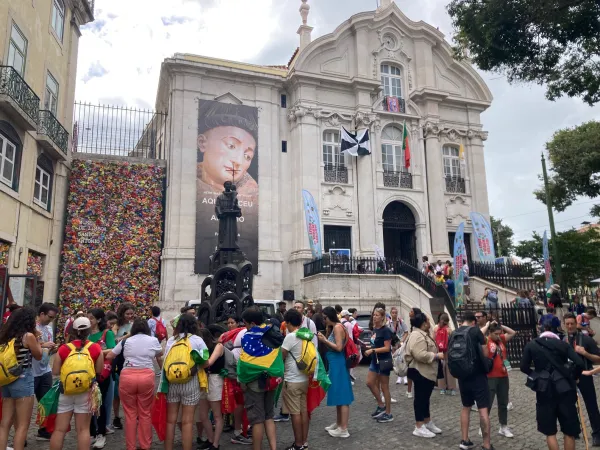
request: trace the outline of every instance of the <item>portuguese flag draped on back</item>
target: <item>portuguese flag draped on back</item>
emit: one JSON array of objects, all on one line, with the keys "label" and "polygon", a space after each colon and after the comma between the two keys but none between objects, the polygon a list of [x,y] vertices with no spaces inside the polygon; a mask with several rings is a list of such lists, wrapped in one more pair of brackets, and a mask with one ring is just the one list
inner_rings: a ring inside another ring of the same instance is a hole
[{"label": "portuguese flag draped on back", "polygon": [[[314,374],[309,381],[309,387],[307,395],[307,409],[309,414],[320,405],[321,401],[324,399],[328,390],[331,385],[331,382],[328,376],[318,351],[316,353],[317,361]],[[302,328],[297,330],[296,335],[299,339],[310,342],[312,341],[314,334],[307,328]]]},{"label": "portuguese flag draped on back", "polygon": [[409,141],[409,137],[408,130],[406,124],[406,122],[404,122],[403,135],[403,142],[402,146],[404,153],[405,167],[406,169],[410,168],[410,161],[411,157]]}]

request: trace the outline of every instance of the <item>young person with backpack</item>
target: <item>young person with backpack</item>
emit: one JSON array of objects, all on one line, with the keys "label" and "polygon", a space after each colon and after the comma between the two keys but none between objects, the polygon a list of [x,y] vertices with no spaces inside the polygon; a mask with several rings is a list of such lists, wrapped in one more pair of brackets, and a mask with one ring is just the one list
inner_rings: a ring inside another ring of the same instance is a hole
[{"label": "young person with backpack", "polygon": [[326,306],[323,310],[323,314],[328,332],[326,337],[321,331],[318,335],[319,342],[323,343],[328,349],[326,356],[329,363],[328,374],[332,384],[327,393],[327,406],[336,406],[337,418],[336,423],[325,428],[332,437],[341,438],[348,438],[350,435],[348,431],[349,413],[349,409],[354,400],[350,376],[346,363],[346,354],[345,349],[349,338],[345,329],[341,324],[334,308]]},{"label": "young person with backpack", "polygon": [[[399,314],[399,311],[397,307],[393,306],[390,310],[391,317],[387,323],[388,327],[392,330],[397,339],[396,345],[393,346],[392,351],[393,353],[400,346],[404,344],[407,339],[409,335],[409,328],[405,321],[403,321]],[[407,384],[407,378],[398,376],[396,384]]]},{"label": "young person with backpack", "polygon": [[156,337],[160,343],[168,339],[167,325],[164,319],[160,318],[161,310],[158,306],[154,306],[151,308],[152,316],[148,321],[148,323],[152,337]]},{"label": "young person with backpack", "polygon": [[448,344],[451,333],[449,326],[449,317],[446,313],[442,313],[439,318],[438,324],[434,328],[433,333],[435,342],[439,352],[444,354],[444,358],[439,361],[438,379],[437,381],[441,396],[442,395],[456,395],[456,380],[449,371],[447,361]]},{"label": "young person with backpack", "polygon": [[[128,337],[119,342],[106,357],[109,362],[115,360],[120,379],[119,386],[119,394],[122,401],[124,413],[126,419],[125,428],[126,450],[133,450],[138,449],[149,450],[152,443],[152,436],[151,411],[155,388],[155,382],[154,361],[161,367],[162,363],[162,347],[155,337],[150,336],[150,330],[147,322],[142,319],[136,319],[133,324]],[[136,433],[139,446],[136,445]]]},{"label": "young person with backpack", "polygon": [[[88,450],[90,446],[90,424],[92,416],[90,400],[90,390],[96,380],[104,370],[104,358],[100,344],[89,342],[88,338],[91,328],[90,319],[83,317],[79,317],[74,320],[70,328],[70,342],[60,347],[55,358],[52,371],[55,376],[60,376],[62,392],[59,397],[54,431],[50,441],[50,450],[61,450],[73,416],[74,414],[78,450]],[[76,373],[82,383],[69,383],[73,378],[72,373]]]},{"label": "young person with backpack", "polygon": [[450,372],[459,382],[459,388],[463,407],[461,413],[461,429],[462,439],[459,445],[462,450],[468,450],[475,447],[469,438],[470,409],[476,404],[479,414],[483,440],[482,450],[493,450],[491,445],[489,412],[490,398],[487,374],[489,370],[489,352],[485,338],[476,323],[475,315],[471,312],[466,312],[463,316],[463,324],[452,333],[449,343],[448,358],[448,364]]},{"label": "young person with backpack", "polygon": [[482,302],[486,309],[494,309],[492,310],[498,309],[498,302],[499,300],[498,295],[498,291],[492,288],[486,287],[484,291],[484,294],[482,298]]},{"label": "young person with backpack", "polygon": [[11,426],[14,424],[15,430],[13,445],[14,449],[23,450],[26,443],[27,433],[31,419],[34,401],[34,378],[32,370],[32,359],[40,361],[42,357],[42,348],[37,337],[35,311],[29,307],[25,307],[16,310],[11,314],[7,322],[0,330],[0,362],[7,371],[0,371],[0,384],[2,392],[2,419],[0,425],[0,449],[6,449]]},{"label": "young person with backpack", "polygon": [[[135,309],[134,305],[128,302],[120,304],[117,310],[117,330],[115,335],[117,343],[128,337],[130,333],[135,315]],[[114,383],[112,402],[112,411],[114,415],[112,425],[114,429],[122,429],[123,425],[119,415],[120,405],[119,385],[120,381],[120,374],[115,372],[113,375]],[[107,424],[110,424],[111,413],[109,409],[107,419]],[[110,396],[108,401],[110,404]]]},{"label": "young person with backpack", "polygon": [[414,399],[413,403],[416,426],[413,432],[414,437],[432,438],[443,431],[431,421],[430,406],[430,400],[436,381],[438,370],[438,361],[445,357],[438,349],[436,343],[430,336],[430,321],[423,312],[415,313],[411,321],[412,331],[406,344],[405,360],[408,365],[408,377],[413,381],[414,389]]},{"label": "young person with backpack", "polygon": [[[297,310],[293,309],[285,312],[284,318],[287,328],[287,334],[282,345],[282,354],[285,366],[283,391],[282,392],[284,411],[291,415],[292,426],[294,435],[294,443],[286,450],[303,450],[308,440],[309,418],[307,407],[307,396],[309,385],[309,379],[306,372],[311,368],[303,364],[303,348],[312,346],[312,354],[316,355],[316,348],[311,341],[306,342],[297,337],[297,333],[302,323],[302,316]],[[314,364],[311,369],[314,371]],[[309,353],[307,348],[305,353]]]}]

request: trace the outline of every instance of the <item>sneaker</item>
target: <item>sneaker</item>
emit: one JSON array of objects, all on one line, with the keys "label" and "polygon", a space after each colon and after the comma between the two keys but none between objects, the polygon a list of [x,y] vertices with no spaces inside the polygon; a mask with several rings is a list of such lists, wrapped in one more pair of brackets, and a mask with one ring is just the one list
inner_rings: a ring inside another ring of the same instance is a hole
[{"label": "sneaker", "polygon": [[386,408],[377,406],[376,410],[371,414],[371,416],[373,419],[377,419],[384,414],[385,414],[385,409]]},{"label": "sneaker", "polygon": [[463,450],[469,450],[473,448],[474,446],[473,442],[469,440],[465,441],[466,440],[462,440],[459,445],[459,448]]},{"label": "sneaker", "polygon": [[509,402],[507,405],[507,410],[510,410],[514,409],[514,406],[512,402]]},{"label": "sneaker", "polygon": [[390,401],[392,404],[396,404],[397,402],[397,400],[393,398],[391,398]]},{"label": "sneaker", "polygon": [[292,445],[286,448],[286,450],[303,450],[304,447],[302,446],[298,447],[294,444],[292,444]]},{"label": "sneaker", "polygon": [[403,384],[403,382],[401,378],[399,377],[397,380],[396,384],[399,385]]},{"label": "sneaker", "polygon": [[114,429],[120,430],[123,429],[123,426],[120,418],[118,417],[114,417],[113,421],[113,425]]},{"label": "sneaker", "polygon": [[332,437],[341,438],[346,438],[350,437],[350,435],[347,429],[336,428],[335,430],[329,430],[328,432]]},{"label": "sneaker", "polygon": [[471,411],[478,411],[477,405],[475,404],[471,407]]},{"label": "sneaker", "polygon": [[204,444],[202,443],[207,442],[200,437],[197,437],[196,440],[196,444],[199,445]]},{"label": "sneaker", "polygon": [[102,449],[105,447],[106,443],[106,439],[104,435],[98,435],[93,445],[92,446],[93,449]]},{"label": "sneaker", "polygon": [[241,434],[237,435],[233,434],[235,435],[231,438],[231,443],[233,444],[248,445],[252,445],[252,440],[249,438],[245,437]]},{"label": "sneaker", "polygon": [[456,396],[457,394],[456,390],[452,389],[454,390],[450,390],[450,395],[452,396]]},{"label": "sneaker", "polygon": [[480,428],[479,427],[478,434],[481,438],[482,436],[482,429]]},{"label": "sneaker", "polygon": [[415,428],[412,434],[415,436],[419,437],[428,438],[434,438],[436,435],[432,432],[427,429],[425,425],[423,425],[419,428],[415,427]]},{"label": "sneaker", "polygon": [[413,396],[412,392],[407,392],[406,395],[407,398],[412,399],[413,397]]},{"label": "sneaker", "polygon": [[512,432],[508,427],[509,426],[501,426],[499,430],[498,434],[503,436],[507,438],[513,438],[514,436],[514,434]]},{"label": "sneaker", "polygon": [[435,425],[434,423],[430,421],[430,422],[425,425],[427,429],[431,432],[435,434],[441,434],[442,432],[442,430],[436,426]]},{"label": "sneaker", "polygon": [[384,414],[380,416],[377,420],[378,423],[388,423],[393,421],[394,419],[392,414],[390,414],[384,413]]},{"label": "sneaker", "polygon": [[444,389],[440,390],[440,395],[446,395],[446,390],[442,390]]},{"label": "sneaker", "polygon": [[212,443],[207,440],[206,440],[197,446],[197,450],[207,450],[211,448],[212,447]]},{"label": "sneaker", "polygon": [[39,429],[36,438],[37,441],[49,441],[51,437],[51,433],[44,429]]},{"label": "sneaker", "polygon": [[495,450],[493,446],[493,444],[492,446],[491,444],[489,449],[485,447],[482,444],[481,450]]},{"label": "sneaker", "polygon": [[106,426],[106,435],[114,434],[115,433],[115,429],[111,426]]},{"label": "sneaker", "polygon": [[327,432],[334,430],[338,428],[338,427],[337,423],[332,423],[334,424],[329,425],[331,426],[325,427],[325,431],[329,431]]},{"label": "sneaker", "polygon": [[90,445],[93,446],[96,441],[97,438],[93,436],[91,436],[90,439]]},{"label": "sneaker", "polygon": [[273,420],[276,422],[289,422],[290,420],[290,419],[289,415],[278,414]]}]

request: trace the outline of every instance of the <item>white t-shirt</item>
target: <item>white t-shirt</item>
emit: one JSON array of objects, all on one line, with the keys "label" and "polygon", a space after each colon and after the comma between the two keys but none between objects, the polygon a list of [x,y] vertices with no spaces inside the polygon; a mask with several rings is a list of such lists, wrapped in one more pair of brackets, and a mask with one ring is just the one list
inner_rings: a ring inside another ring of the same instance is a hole
[{"label": "white t-shirt", "polygon": [[242,339],[245,334],[246,334],[247,330],[246,328],[243,328],[237,335],[234,341],[233,346],[232,352],[237,362],[239,360],[242,350]]},{"label": "white t-shirt", "polygon": [[124,356],[125,360],[123,370],[130,368],[135,369],[154,369],[154,365],[153,361],[162,351],[162,347],[156,338],[143,334],[138,334],[128,338],[124,341],[119,342],[116,347],[111,350],[115,355],[119,355],[123,350],[123,342],[125,342]]},{"label": "white t-shirt", "polygon": [[301,357],[302,347],[302,340],[297,337],[295,332],[286,335],[282,345],[282,348],[289,352],[285,360],[285,365],[284,380],[293,383],[300,383],[308,381],[307,375],[298,369],[296,362]]},{"label": "white t-shirt", "polygon": [[355,323],[351,321],[345,320],[347,319],[342,319],[342,325],[345,327],[351,338],[353,337],[353,331]]},{"label": "white t-shirt", "polygon": [[303,320],[300,328],[308,328],[314,335],[312,341],[316,348],[318,346],[318,342],[317,331],[316,326],[313,320],[307,317],[303,317]]},{"label": "white t-shirt", "polygon": [[[196,350],[202,354],[205,349],[208,353],[208,349],[204,341],[201,337],[194,335],[188,335],[190,343],[192,350]],[[165,351],[165,355],[167,355],[170,349],[173,345],[175,341],[175,337],[171,337],[167,342]],[[182,338],[186,335],[182,333],[178,336]],[[157,342],[156,338],[154,338]]]},{"label": "white t-shirt", "polygon": [[154,317],[150,319],[149,318],[148,323],[151,333],[151,337],[155,337],[156,330],[157,320],[161,322],[166,329],[167,325],[164,319],[160,318],[161,317],[155,318]]}]

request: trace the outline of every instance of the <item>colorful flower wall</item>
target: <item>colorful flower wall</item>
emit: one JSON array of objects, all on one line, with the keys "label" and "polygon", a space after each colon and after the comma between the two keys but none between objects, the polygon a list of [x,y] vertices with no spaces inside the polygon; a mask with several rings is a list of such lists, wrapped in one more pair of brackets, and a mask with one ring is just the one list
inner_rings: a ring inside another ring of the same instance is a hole
[{"label": "colorful flower wall", "polygon": [[40,277],[43,275],[43,266],[44,260],[44,256],[31,251],[28,252],[27,267],[27,275],[36,275]]},{"label": "colorful flower wall", "polygon": [[7,242],[0,241],[0,267],[4,267],[8,266],[8,260],[9,254],[10,244],[6,243]]},{"label": "colorful flower wall", "polygon": [[66,319],[76,311],[99,307],[105,310],[115,310],[123,302],[131,302],[136,306],[138,316],[148,315],[149,306],[158,301],[160,276],[159,267],[162,244],[162,213],[164,169],[156,166],[119,162],[74,160],[72,166],[63,254],[62,277],[60,304],[62,311],[59,330]]}]

